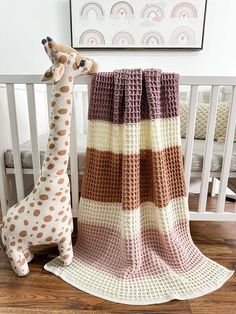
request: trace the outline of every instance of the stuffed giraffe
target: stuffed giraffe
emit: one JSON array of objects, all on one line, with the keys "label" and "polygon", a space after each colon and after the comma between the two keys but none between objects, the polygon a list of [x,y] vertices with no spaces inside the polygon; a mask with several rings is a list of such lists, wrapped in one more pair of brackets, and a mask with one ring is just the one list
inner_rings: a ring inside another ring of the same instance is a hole
[{"label": "stuffed giraffe", "polygon": [[44,74],[42,81],[54,80],[54,88],[52,93],[51,102],[52,111],[50,125],[50,131],[46,153],[39,178],[32,192],[24,199],[9,209],[3,219],[3,223],[0,230],[0,237],[3,248],[7,255],[14,271],[19,276],[24,276],[29,273],[29,269],[28,264],[33,258],[30,248],[35,245],[42,245],[56,243],[58,246],[60,257],[66,266],[72,262],[73,256],[71,237],[73,226],[70,198],[70,187],[67,169],[69,155],[70,127],[72,104],[72,91],[74,78],[82,74],[86,74],[95,72],[97,68],[97,64],[91,59],[83,57],[74,49],[65,45],[58,45],[49,37],[46,39],[42,39],[42,44],[52,63],[52,65]]}]

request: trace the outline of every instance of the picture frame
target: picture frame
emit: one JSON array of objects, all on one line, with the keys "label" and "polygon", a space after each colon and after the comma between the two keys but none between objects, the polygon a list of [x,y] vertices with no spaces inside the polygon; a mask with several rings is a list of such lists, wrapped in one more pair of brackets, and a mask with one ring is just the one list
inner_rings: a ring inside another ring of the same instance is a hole
[{"label": "picture frame", "polygon": [[71,44],[74,49],[182,49],[199,50],[203,49],[207,4],[207,0],[188,0],[184,2],[180,0],[147,1],[139,0],[133,0],[121,1],[109,0],[105,1],[101,0],[70,0],[70,10]]}]

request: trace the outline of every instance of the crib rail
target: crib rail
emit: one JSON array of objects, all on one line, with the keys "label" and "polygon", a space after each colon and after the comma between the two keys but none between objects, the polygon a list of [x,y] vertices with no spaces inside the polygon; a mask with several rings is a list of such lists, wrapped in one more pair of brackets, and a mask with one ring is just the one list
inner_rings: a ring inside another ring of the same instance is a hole
[{"label": "crib rail", "polygon": [[[190,219],[195,220],[221,220],[229,221],[236,220],[236,209],[233,213],[225,211],[225,199],[228,182],[233,145],[236,119],[236,77],[193,76],[180,76],[180,85],[190,86],[190,105],[188,125],[186,139],[186,147],[184,155],[184,169],[187,193],[189,190],[190,178],[197,175],[201,177],[201,186],[197,211],[190,211]],[[27,174],[33,174],[34,182],[36,182],[40,172],[40,158],[38,138],[37,115],[37,111],[35,97],[35,84],[42,84],[40,75],[0,75],[0,84],[4,84],[6,89],[12,148],[14,160],[14,169],[6,169],[4,161],[4,154],[6,147],[3,147],[0,139],[0,194],[1,206],[3,213],[9,208],[8,199],[8,176],[14,173],[16,185],[17,199],[23,198],[25,193],[23,176]],[[230,111],[227,128],[226,140],[224,148],[222,169],[220,173],[211,173],[211,163],[216,119],[220,88],[222,86],[228,86],[232,88],[232,100],[230,106]],[[199,90],[200,86],[211,86],[210,106],[203,161],[203,168],[200,174],[192,173],[191,168],[193,151],[195,127]],[[15,84],[24,84],[26,89],[30,135],[32,150],[32,155],[33,169],[22,169],[19,138],[17,114],[15,96]],[[79,200],[79,185],[77,140],[76,134],[77,126],[77,106],[73,106],[71,129],[70,166],[70,170],[72,198],[72,206],[74,214],[76,217]],[[212,176],[220,178],[220,186],[215,211],[211,212],[206,210],[209,180]],[[84,101],[89,95],[91,84],[91,76],[85,75],[80,77],[75,81],[74,90],[75,95],[79,85],[87,86],[88,93],[82,93]],[[87,108],[83,109],[83,131],[87,130]],[[47,84],[47,99],[49,104],[52,88],[52,84]],[[48,116],[50,116],[50,106],[48,106]],[[236,177],[236,172],[232,175]]]}]

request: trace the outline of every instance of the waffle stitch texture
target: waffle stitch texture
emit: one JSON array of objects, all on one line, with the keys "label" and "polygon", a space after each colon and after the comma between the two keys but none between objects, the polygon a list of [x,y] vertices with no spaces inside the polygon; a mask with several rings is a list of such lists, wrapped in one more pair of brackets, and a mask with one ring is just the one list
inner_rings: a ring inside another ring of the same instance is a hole
[{"label": "waffle stitch texture", "polygon": [[187,299],[197,297],[215,290],[221,286],[232,276],[233,272],[204,256],[194,244],[190,235],[188,211],[181,151],[178,94],[179,76],[173,73],[163,73],[159,70],[153,69],[144,70],[134,69],[130,70],[119,70],[108,73],[98,73],[93,76],[89,112],[88,141],[81,199],[78,214],[78,239],[74,249],[75,259],[69,267],[63,267],[58,257],[44,266],[49,271],[59,276],[72,285],[91,294],[111,301],[129,304],[150,304],[166,302],[172,299]]}]

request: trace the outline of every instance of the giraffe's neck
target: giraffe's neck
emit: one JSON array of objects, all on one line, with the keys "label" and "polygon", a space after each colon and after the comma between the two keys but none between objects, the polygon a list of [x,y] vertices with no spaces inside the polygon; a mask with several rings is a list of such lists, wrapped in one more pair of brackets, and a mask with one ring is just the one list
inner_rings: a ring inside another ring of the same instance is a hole
[{"label": "giraffe's neck", "polygon": [[48,176],[59,176],[65,174],[67,169],[69,156],[70,132],[70,127],[72,108],[72,100],[73,78],[65,73],[59,82],[55,83],[51,99],[51,114],[49,132],[49,136],[48,140],[46,153],[43,164],[42,168],[41,175],[45,177]]}]

